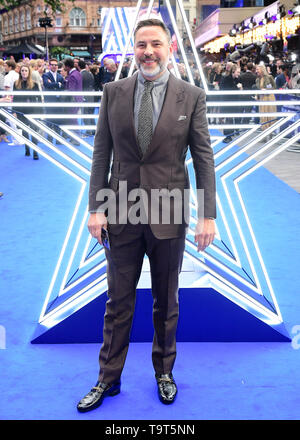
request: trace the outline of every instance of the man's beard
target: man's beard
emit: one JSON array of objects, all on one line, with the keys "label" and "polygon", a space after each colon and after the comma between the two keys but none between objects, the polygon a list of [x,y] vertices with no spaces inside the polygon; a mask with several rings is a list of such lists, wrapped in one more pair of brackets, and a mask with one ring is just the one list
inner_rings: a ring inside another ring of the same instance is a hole
[{"label": "man's beard", "polygon": [[[136,63],[138,66],[143,75],[150,78],[158,76],[161,73],[166,70],[168,63],[169,62],[166,62],[164,63],[159,60],[154,60],[158,63],[156,68],[153,70],[149,70],[142,65],[142,61],[140,60],[136,60]],[[148,58],[144,59],[147,60],[147,59]]]}]

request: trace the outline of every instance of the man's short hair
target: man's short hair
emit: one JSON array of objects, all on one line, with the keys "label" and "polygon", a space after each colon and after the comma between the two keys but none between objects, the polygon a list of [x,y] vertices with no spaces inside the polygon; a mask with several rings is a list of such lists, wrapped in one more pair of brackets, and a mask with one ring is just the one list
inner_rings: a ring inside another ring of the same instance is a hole
[{"label": "man's short hair", "polygon": [[64,59],[64,65],[67,67],[72,68],[70,69],[74,68],[74,61],[73,59],[68,57],[69,58]]},{"label": "man's short hair", "polygon": [[143,27],[153,26],[157,26],[162,28],[166,34],[169,42],[171,42],[171,34],[169,30],[166,25],[162,21],[158,19],[150,18],[151,19],[147,19],[139,21],[135,29],[134,34],[134,38],[135,38],[137,31]]},{"label": "man's short hair", "polygon": [[12,68],[12,70],[15,70],[16,66],[16,62],[13,60],[7,60],[6,62],[7,66]]},{"label": "man's short hair", "polygon": [[58,60],[55,58],[51,58],[49,61],[49,63],[53,62],[57,62],[58,64]]},{"label": "man's short hair", "polygon": [[78,65],[81,70],[85,69],[86,65],[86,62],[85,61],[80,59],[78,63]]}]

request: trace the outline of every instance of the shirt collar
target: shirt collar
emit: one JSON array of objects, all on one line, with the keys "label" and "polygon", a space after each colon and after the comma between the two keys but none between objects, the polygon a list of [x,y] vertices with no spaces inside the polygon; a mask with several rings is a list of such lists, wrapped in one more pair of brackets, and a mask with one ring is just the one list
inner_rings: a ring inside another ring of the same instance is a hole
[{"label": "shirt collar", "polygon": [[[153,81],[154,85],[154,87],[166,84],[168,81],[170,73],[168,69],[166,69],[166,70],[158,79]],[[138,75],[138,81],[142,84],[144,85],[145,80],[146,81],[141,72],[139,70]]]}]

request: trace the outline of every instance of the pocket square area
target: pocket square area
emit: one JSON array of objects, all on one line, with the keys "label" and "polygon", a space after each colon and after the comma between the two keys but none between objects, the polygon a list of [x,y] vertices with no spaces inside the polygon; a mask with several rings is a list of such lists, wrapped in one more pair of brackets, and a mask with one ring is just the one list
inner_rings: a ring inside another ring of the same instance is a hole
[{"label": "pocket square area", "polygon": [[184,115],[180,115],[182,116],[179,116],[178,121],[181,121],[186,119],[188,117]]}]

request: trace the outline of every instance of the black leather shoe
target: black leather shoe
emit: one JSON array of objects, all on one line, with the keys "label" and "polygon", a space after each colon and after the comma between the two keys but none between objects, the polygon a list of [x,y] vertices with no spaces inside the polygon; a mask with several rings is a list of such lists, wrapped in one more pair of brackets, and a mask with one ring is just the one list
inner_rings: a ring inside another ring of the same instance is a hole
[{"label": "black leather shoe", "polygon": [[232,141],[232,137],[230,136],[228,136],[224,139],[223,140],[224,143],[228,143]]},{"label": "black leather shoe", "polygon": [[165,404],[169,404],[173,403],[176,397],[177,393],[177,387],[173,377],[171,373],[169,374],[157,374],[155,375],[157,383],[158,389],[158,393],[160,401]]},{"label": "black leather shoe", "polygon": [[119,381],[111,385],[108,385],[102,382],[97,382],[96,386],[92,388],[90,392],[78,403],[77,408],[79,412],[85,412],[89,411],[98,407],[102,404],[103,399],[107,396],[114,396],[120,393],[121,382]]}]

